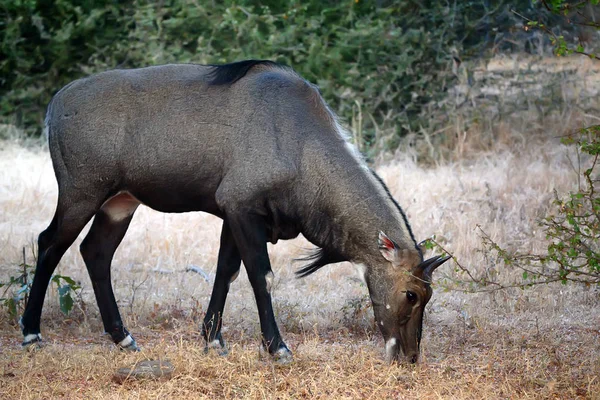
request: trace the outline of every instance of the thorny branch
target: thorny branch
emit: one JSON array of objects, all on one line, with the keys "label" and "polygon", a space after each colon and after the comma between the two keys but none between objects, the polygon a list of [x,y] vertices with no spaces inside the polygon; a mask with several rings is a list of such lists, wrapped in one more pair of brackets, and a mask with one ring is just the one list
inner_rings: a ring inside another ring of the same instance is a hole
[{"label": "thorny branch", "polygon": [[485,275],[478,277],[474,271],[460,263],[455,256],[433,238],[428,239],[429,244],[428,248],[436,247],[453,258],[457,267],[457,272],[465,273],[469,279],[465,280],[450,278],[456,285],[447,289],[468,292],[488,292],[511,288],[523,288],[556,282],[590,285],[600,285],[600,225],[600,202],[595,185],[600,181],[597,177],[597,168],[600,157],[600,125],[594,125],[562,138],[562,143],[568,145],[576,145],[581,153],[586,153],[588,157],[578,157],[579,164],[575,171],[584,177],[584,184],[580,183],[575,193],[570,193],[563,198],[555,191],[554,207],[555,211],[548,214],[540,223],[547,241],[547,249],[544,254],[525,254],[518,252],[510,252],[504,249],[497,243],[478,225],[486,254],[493,254],[508,268],[515,268],[522,271],[522,281],[518,283],[514,282],[504,283],[499,280],[495,269],[486,271]]},{"label": "thorny branch", "polygon": [[[510,265],[516,267],[525,272],[530,276],[536,276],[544,278],[527,282],[505,284],[495,280],[491,280],[487,277],[476,278],[469,268],[460,263],[455,255],[447,250],[438,242],[430,237],[429,241],[436,247],[445,253],[451,256],[460,271],[467,274],[468,280],[451,279],[459,286],[448,287],[450,290],[467,293],[485,293],[514,288],[522,289],[545,284],[568,281],[587,285],[594,284],[600,284],[600,276],[582,271],[561,266],[561,269],[567,273],[565,277],[550,273],[546,273],[540,270],[534,270],[516,262],[511,262]],[[528,264],[532,262],[538,262],[542,260],[542,257],[534,255],[515,255],[514,260],[524,261]],[[481,230],[483,236],[484,242],[489,241],[487,245],[491,245],[497,251],[503,251],[482,229],[478,224],[477,228]],[[580,279],[569,274],[585,275],[591,279]],[[467,283],[470,287],[464,288]]]},{"label": "thorny branch", "polygon": [[[546,25],[539,21],[535,21],[519,13],[513,9],[510,11],[529,23],[524,29],[527,30],[533,27],[540,29],[550,36],[552,39],[552,43],[557,46],[556,53],[558,55],[565,53],[567,54],[571,52],[589,57],[591,59],[600,60],[600,56],[582,50],[582,47],[567,49],[564,37],[558,36],[547,27]],[[600,30],[600,24],[594,23],[580,23],[572,22],[578,25],[582,25],[594,27]],[[548,7],[546,2],[544,0],[544,5]],[[553,11],[548,8],[549,11],[553,12]]]}]

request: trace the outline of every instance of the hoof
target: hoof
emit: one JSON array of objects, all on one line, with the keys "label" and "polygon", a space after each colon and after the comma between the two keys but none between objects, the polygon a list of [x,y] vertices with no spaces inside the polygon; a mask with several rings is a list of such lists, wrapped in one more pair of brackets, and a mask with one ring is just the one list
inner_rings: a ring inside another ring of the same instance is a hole
[{"label": "hoof", "polygon": [[277,350],[272,356],[274,362],[280,365],[286,365],[291,364],[293,360],[293,356],[291,351],[286,347],[282,347]]},{"label": "hoof", "polygon": [[128,334],[121,342],[117,343],[118,348],[125,351],[131,351],[136,352],[140,351],[140,349],[137,344],[135,340],[132,336]]},{"label": "hoof", "polygon": [[24,339],[22,343],[22,348],[29,351],[34,351],[40,348],[41,348],[42,338],[41,334],[37,333],[39,334],[31,334],[25,335]]},{"label": "hoof", "polygon": [[209,352],[213,352],[220,356],[225,356],[229,353],[227,348],[222,340],[216,339],[208,343],[207,341],[204,351],[205,354],[208,354]]},{"label": "hoof", "polygon": [[[280,366],[287,365],[291,364],[293,360],[293,356],[291,351],[284,345],[274,353],[269,355],[271,360]],[[269,354],[263,346],[260,346],[259,357],[262,359],[267,359],[267,355]]]}]

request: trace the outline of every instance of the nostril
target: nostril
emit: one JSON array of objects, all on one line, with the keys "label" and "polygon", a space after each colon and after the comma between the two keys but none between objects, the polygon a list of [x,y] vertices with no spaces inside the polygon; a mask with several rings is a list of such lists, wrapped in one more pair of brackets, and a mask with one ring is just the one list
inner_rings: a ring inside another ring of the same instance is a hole
[{"label": "nostril", "polygon": [[418,359],[418,354],[414,354],[411,358],[410,356],[410,363],[414,364],[417,363]]}]

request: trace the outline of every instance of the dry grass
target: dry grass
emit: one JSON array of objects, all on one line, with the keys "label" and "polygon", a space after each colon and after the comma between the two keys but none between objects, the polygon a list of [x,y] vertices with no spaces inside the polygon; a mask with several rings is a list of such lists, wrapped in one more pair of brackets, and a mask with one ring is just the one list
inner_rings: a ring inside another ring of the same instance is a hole
[{"label": "dry grass", "polygon": [[[203,345],[197,327],[209,298],[216,262],[220,220],[203,214],[166,215],[140,208],[113,262],[113,280],[120,307],[127,326],[145,350],[140,354],[122,354],[101,334],[102,328],[88,276],[77,249],[84,233],[66,254],[57,272],[83,282],[82,298],[69,319],[59,314],[55,289],[48,292],[41,328],[48,345],[33,354],[21,352],[19,331],[4,313],[0,313],[0,398],[216,398],[600,398],[600,294],[597,288],[550,286],[486,294],[447,293],[439,284],[428,308],[423,346],[423,361],[416,367],[384,365],[381,338],[372,326],[370,310],[365,305],[367,292],[348,263],[333,265],[304,280],[294,279],[292,260],[311,246],[303,238],[269,247],[275,274],[275,307],[280,326],[296,357],[290,367],[277,367],[258,358],[258,320],[251,289],[243,272],[232,286],[224,320],[224,335],[233,349],[227,358],[203,354]],[[519,279],[515,272],[501,268],[481,250],[478,224],[499,244],[524,251],[539,251],[545,245],[535,221],[546,212],[553,189],[563,193],[576,187],[576,175],[572,167],[573,153],[551,138],[570,126],[555,123],[549,136],[529,138],[527,125],[511,127],[497,147],[480,151],[466,160],[425,168],[399,156],[378,170],[406,212],[419,239],[434,235],[474,271],[495,268],[504,281]],[[31,242],[49,222],[55,206],[56,186],[47,151],[0,141],[0,282],[17,273],[23,245],[31,252]],[[120,385],[110,382],[113,372],[143,357],[171,359],[176,368],[174,379],[162,382],[133,382]],[[450,263],[436,275],[439,282],[458,278]],[[208,273],[208,283],[201,275],[184,271],[188,265],[196,265]]]},{"label": "dry grass", "polygon": [[[510,342],[510,332],[500,330],[466,334],[465,338],[454,337],[458,332],[447,331],[445,341],[464,340],[472,343],[459,345],[454,349],[447,349],[445,355],[437,361],[428,360],[416,367],[388,366],[381,361],[380,352],[371,341],[355,340],[341,336],[336,343],[323,343],[320,337],[288,335],[296,351],[294,363],[288,367],[278,367],[258,359],[253,343],[236,343],[227,358],[204,354],[202,346],[182,333],[160,332],[145,336],[147,350],[140,354],[124,354],[101,342],[69,344],[52,343],[40,352],[31,355],[14,348],[6,352],[0,368],[2,390],[9,398],[223,398],[374,398],[462,398],[466,399],[495,398],[555,397],[563,398],[593,397],[599,388],[597,373],[588,362],[566,360],[578,346],[593,345],[594,337],[567,349],[559,348],[554,338],[539,337]],[[176,368],[174,379],[164,382],[128,382],[123,385],[111,383],[111,375],[118,367],[130,365],[147,357],[155,359],[169,358]],[[500,335],[500,340],[490,342],[491,334]],[[484,339],[478,338],[483,333]]]}]

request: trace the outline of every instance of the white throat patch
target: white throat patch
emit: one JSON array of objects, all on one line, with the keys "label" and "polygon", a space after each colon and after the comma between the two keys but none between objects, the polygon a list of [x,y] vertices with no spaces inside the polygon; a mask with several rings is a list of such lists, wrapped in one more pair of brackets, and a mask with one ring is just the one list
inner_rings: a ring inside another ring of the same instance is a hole
[{"label": "white throat patch", "polygon": [[366,265],[359,263],[355,264],[353,264],[361,280],[366,284],[366,273],[367,269]]},{"label": "white throat patch", "polygon": [[392,338],[387,341],[385,346],[386,352],[386,357],[389,363],[390,362],[395,358],[395,348],[397,344],[396,338]]}]

